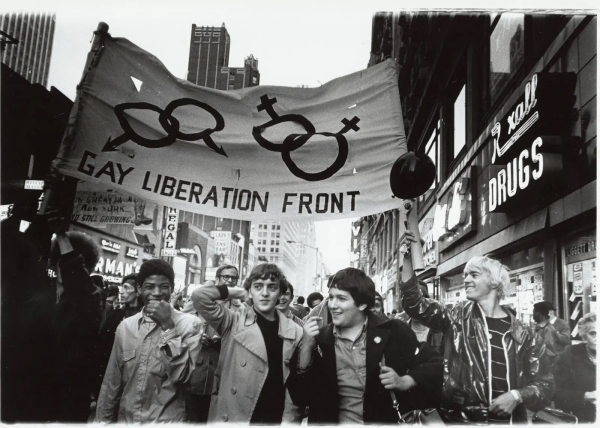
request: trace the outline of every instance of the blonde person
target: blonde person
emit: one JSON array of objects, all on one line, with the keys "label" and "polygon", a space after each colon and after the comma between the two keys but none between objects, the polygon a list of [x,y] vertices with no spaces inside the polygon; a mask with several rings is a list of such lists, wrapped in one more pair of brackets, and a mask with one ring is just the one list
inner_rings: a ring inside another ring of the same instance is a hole
[{"label": "blonde person", "polygon": [[497,261],[485,256],[477,256],[468,261],[464,269],[464,279],[467,300],[460,302],[451,309],[447,309],[443,304],[433,299],[424,297],[414,274],[410,252],[410,244],[420,238],[408,230],[401,238],[400,249],[404,256],[401,291],[403,308],[409,316],[427,327],[445,334],[444,358],[446,367],[441,401],[440,413],[447,423],[527,423],[526,407],[534,411],[547,406],[551,401],[554,385],[551,365],[544,344],[532,330],[522,325],[508,308],[499,304],[509,280],[509,270]]}]

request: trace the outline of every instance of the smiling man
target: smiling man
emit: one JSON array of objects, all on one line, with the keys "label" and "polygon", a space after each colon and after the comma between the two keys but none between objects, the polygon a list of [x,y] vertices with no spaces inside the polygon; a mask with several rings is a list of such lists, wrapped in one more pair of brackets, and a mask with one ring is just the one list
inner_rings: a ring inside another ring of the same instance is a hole
[{"label": "smiling man", "polygon": [[97,403],[96,422],[115,422],[132,424],[185,422],[186,418],[184,390],[183,384],[189,380],[198,356],[201,325],[197,317],[174,310],[169,302],[174,285],[174,271],[166,261],[155,259],[143,262],[138,275],[138,291],[144,306],[141,312],[126,319],[118,326],[112,351]]},{"label": "smiling man", "polygon": [[[283,274],[276,265],[265,263],[255,267],[241,289],[226,284],[205,286],[194,290],[192,297],[194,308],[221,336],[221,350],[210,407],[208,422],[229,422],[263,424],[281,424],[285,405],[285,392],[286,386],[292,394],[294,376],[290,376],[296,351],[301,347],[304,329],[291,320],[279,314],[276,308],[281,297],[287,290]],[[252,304],[237,311],[231,311],[217,301],[227,299],[245,299],[251,297]],[[303,354],[310,356],[310,349]]]},{"label": "smiling man", "polygon": [[524,326],[507,307],[499,305],[509,281],[509,268],[486,256],[477,256],[468,261],[464,269],[464,281],[467,300],[460,302],[450,309],[433,299],[424,297],[413,270],[409,245],[420,238],[408,230],[400,239],[401,251],[404,255],[401,290],[402,306],[410,317],[434,330],[445,333],[444,355],[446,367],[440,412],[445,421],[450,424],[474,422],[488,424],[528,423],[525,406],[534,411],[539,410],[550,403],[554,386],[551,361],[543,341],[530,329]]},{"label": "smiling man", "polygon": [[290,283],[284,278],[287,290],[280,296],[278,306],[277,304],[276,309],[289,319],[293,321],[297,324],[301,326],[303,325],[303,321],[295,315],[292,311],[290,307],[294,297],[294,290],[292,284]]},{"label": "smiling man", "polygon": [[[441,390],[442,376],[442,357],[426,345],[420,347],[415,335],[409,327],[399,320],[389,320],[371,311],[375,303],[375,284],[362,270],[347,268],[336,273],[329,281],[329,296],[327,302],[332,322],[317,331],[319,335],[311,341],[314,351],[311,367],[300,365],[300,369],[307,369],[303,382],[307,387],[301,395],[301,404],[309,406],[309,423],[324,424],[350,423],[357,424],[369,423],[386,424],[398,423],[398,415],[394,410],[390,391],[394,392],[403,414],[416,408],[435,407],[435,399]],[[304,330],[313,331],[320,318],[309,315],[305,322]]]}]

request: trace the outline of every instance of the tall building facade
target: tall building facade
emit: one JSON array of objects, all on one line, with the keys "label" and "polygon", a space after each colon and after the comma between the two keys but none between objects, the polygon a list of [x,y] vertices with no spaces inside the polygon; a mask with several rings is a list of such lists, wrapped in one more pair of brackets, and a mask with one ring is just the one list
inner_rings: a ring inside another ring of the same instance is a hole
[{"label": "tall building facade", "polygon": [[222,67],[220,73],[217,83],[217,89],[226,90],[233,90],[245,88],[247,87],[258,86],[260,82],[260,74],[258,70],[258,59],[251,55],[245,59],[244,68],[226,67]]},{"label": "tall building facade", "polygon": [[0,25],[2,50],[1,57],[2,62],[32,83],[38,83],[45,87],[47,86],[56,19],[55,14],[13,14],[0,15]]},{"label": "tall building facade", "polygon": [[294,287],[296,296],[306,296],[312,292],[320,290],[321,278],[325,270],[323,266],[322,257],[316,246],[316,235],[314,222],[291,222],[270,221],[266,222],[252,222],[250,240],[255,249],[258,258],[264,262],[275,263],[280,267],[286,277]]},{"label": "tall building facade", "polygon": [[[219,218],[180,210],[177,239],[178,257],[186,259],[185,280],[186,284],[198,284],[215,278],[217,267],[227,264],[238,267],[242,281],[257,260],[259,252],[250,249],[250,222],[225,218]],[[244,68],[228,67],[231,40],[224,23],[220,27],[198,26],[192,24],[187,80],[200,86],[223,90],[239,89],[259,85],[258,60],[251,55],[246,59]]]},{"label": "tall building facade", "polygon": [[192,24],[187,80],[197,85],[212,88],[217,88],[217,82],[223,67],[227,67],[229,62],[230,37],[223,22],[221,27],[196,26]]},{"label": "tall building facade", "polygon": [[[533,303],[544,300],[554,303],[559,317],[569,321],[574,337],[577,320],[584,314],[597,311],[596,263],[597,93],[597,16],[589,15],[529,13],[486,13],[402,12],[398,14],[377,14],[373,21],[373,39],[370,66],[391,57],[399,71],[398,84],[409,150],[427,154],[434,162],[437,174],[431,188],[416,201],[424,267],[416,276],[428,284],[431,295],[451,305],[465,298],[463,270],[470,257],[488,254],[510,268],[510,280],[503,303],[512,307],[523,322],[532,323]],[[403,260],[397,245],[404,230],[404,214],[396,210],[360,219],[353,231],[355,259],[375,280],[389,311],[399,306],[398,281]]]}]

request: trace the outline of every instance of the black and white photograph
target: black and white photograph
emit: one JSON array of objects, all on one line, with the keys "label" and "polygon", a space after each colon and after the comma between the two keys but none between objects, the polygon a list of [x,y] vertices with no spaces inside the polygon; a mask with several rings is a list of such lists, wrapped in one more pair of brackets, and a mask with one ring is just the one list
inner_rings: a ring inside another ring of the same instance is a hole
[{"label": "black and white photograph", "polygon": [[0,6],[0,215],[0,424],[328,425],[574,425],[596,423],[597,35],[597,3],[586,0],[568,2],[376,1],[109,0],[94,2],[24,0]]}]

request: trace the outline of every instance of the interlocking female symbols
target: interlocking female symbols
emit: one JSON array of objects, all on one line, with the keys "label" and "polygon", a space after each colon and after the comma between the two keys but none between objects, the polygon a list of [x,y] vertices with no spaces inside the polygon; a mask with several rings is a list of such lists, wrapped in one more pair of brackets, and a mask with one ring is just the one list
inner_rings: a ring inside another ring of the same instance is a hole
[{"label": "interlocking female symbols", "polygon": [[[301,115],[295,114],[278,115],[272,106],[277,102],[277,98],[270,98],[265,94],[260,98],[261,102],[257,107],[258,112],[265,110],[271,118],[271,120],[260,126],[253,127],[252,133],[255,140],[264,148],[268,150],[281,153],[282,159],[292,174],[307,181],[320,181],[331,177],[344,166],[348,156],[349,149],[347,140],[343,134],[351,130],[356,132],[360,129],[357,125],[360,119],[356,116],[349,120],[345,118],[341,122],[345,125],[338,133],[324,132],[316,132],[314,126],[308,119]],[[312,173],[306,172],[298,167],[291,157],[291,152],[298,149],[304,145],[309,139],[316,135],[320,135],[328,137],[334,137],[338,144],[338,155],[333,163],[323,171]],[[306,132],[305,134],[290,134],[284,139],[282,143],[274,143],[264,138],[262,135],[266,129],[285,122],[290,122],[298,124],[303,127]]]}]

